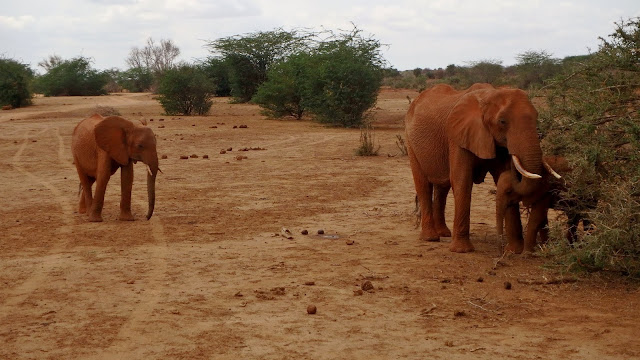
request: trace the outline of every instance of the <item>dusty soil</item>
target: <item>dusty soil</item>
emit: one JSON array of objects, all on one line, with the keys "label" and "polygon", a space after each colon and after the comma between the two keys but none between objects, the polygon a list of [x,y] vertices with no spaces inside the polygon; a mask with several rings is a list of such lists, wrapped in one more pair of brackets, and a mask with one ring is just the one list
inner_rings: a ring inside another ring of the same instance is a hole
[{"label": "dusty soil", "polygon": [[[376,111],[376,141],[381,145],[379,157],[354,157],[360,134],[358,130],[326,128],[310,121],[266,120],[253,105],[229,105],[226,99],[217,99],[209,117],[174,117],[162,115],[162,109],[150,94],[122,94],[100,97],[38,98],[30,108],[0,111],[0,359],[170,359],[245,358],[280,359],[390,358],[441,359],[630,359],[640,357],[639,285],[617,280],[561,274],[538,256],[512,256],[500,259],[500,244],[495,240],[492,182],[474,187],[471,231],[476,253],[450,254],[446,238],[440,243],[420,242],[414,224],[413,186],[407,158],[399,155],[395,136],[403,133],[402,118],[415,92],[383,90]],[[117,222],[120,192],[118,174],[109,182],[102,223],[90,223],[77,212],[78,181],[69,148],[73,126],[99,105],[114,107],[131,120],[145,119],[157,135],[162,174],[158,174],[156,213],[146,222],[145,167],[137,164],[133,194],[135,222]],[[280,235],[283,227],[291,231],[292,240]],[[306,313],[310,304],[317,308],[315,315]],[[452,208],[446,212],[451,226]],[[260,150],[237,151],[244,148],[264,148]]]}]

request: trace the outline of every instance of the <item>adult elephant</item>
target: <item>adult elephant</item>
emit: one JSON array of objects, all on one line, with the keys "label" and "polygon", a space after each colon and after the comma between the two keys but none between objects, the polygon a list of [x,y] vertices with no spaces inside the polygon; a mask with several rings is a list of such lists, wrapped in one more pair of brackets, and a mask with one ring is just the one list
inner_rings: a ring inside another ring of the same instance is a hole
[{"label": "adult elephant", "polygon": [[[424,91],[411,103],[405,120],[408,154],[420,207],[422,228],[420,238],[429,241],[438,241],[441,236],[452,236],[444,221],[444,209],[448,190],[453,187],[455,202],[454,225],[450,250],[454,252],[469,252],[475,250],[469,239],[470,208],[472,185],[483,181],[487,172],[491,172],[497,182],[499,174],[509,168],[511,160],[520,173],[513,173],[511,180],[514,191],[524,195],[531,193],[540,186],[539,175],[542,169],[542,154],[537,133],[537,112],[524,91],[517,89],[496,89],[489,84],[476,84],[463,91],[457,91],[450,86],[441,84]],[[517,253],[518,244],[508,244],[508,248]],[[508,219],[519,215],[511,211],[507,215]]]},{"label": "adult elephant", "polygon": [[585,213],[585,210],[596,208],[597,200],[593,199],[583,199],[579,202],[574,200],[562,199],[561,193],[567,191],[567,185],[562,177],[568,175],[572,170],[566,158],[559,156],[545,156],[543,160],[544,168],[541,181],[543,185],[529,194],[524,196],[513,191],[509,170],[499,175],[496,192],[496,220],[498,236],[502,237],[505,223],[505,215],[513,207],[518,213],[520,202],[530,210],[524,240],[522,236],[522,227],[518,219],[508,219],[506,225],[508,242],[516,242],[523,243],[523,249],[530,252],[534,251],[540,237],[540,243],[545,243],[548,239],[548,209],[555,209],[563,210],[567,217],[567,226],[566,237],[569,243],[573,243],[577,238],[577,230],[580,220],[585,228],[591,228],[590,222]]},{"label": "adult elephant", "polygon": [[[75,127],[72,137],[72,152],[82,188],[82,193],[79,204],[79,212],[84,213],[89,209],[89,221],[96,222],[103,221],[101,216],[106,188],[110,178],[120,167],[121,171],[121,199],[119,220],[130,221],[134,220],[131,210],[131,193],[133,181],[133,164],[140,160],[146,164],[148,169],[147,181],[148,199],[148,211],[146,216],[149,220],[153,213],[155,204],[155,181],[159,166],[156,148],[156,140],[153,131],[145,126],[136,125],[122,117],[114,116],[104,117],[97,114],[83,120]],[[95,196],[92,198],[92,184],[96,182]]]}]

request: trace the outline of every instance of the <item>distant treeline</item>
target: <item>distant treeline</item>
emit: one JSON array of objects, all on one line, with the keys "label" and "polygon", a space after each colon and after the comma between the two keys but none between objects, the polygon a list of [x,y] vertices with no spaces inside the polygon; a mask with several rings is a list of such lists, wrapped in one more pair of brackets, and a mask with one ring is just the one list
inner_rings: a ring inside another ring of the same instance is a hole
[{"label": "distant treeline", "polygon": [[554,77],[582,62],[586,61],[591,55],[570,56],[562,59],[555,58],[545,50],[534,51],[530,50],[517,55],[517,64],[509,66],[503,66],[501,60],[489,59],[469,62],[465,65],[450,64],[445,68],[432,69],[428,68],[418,68],[402,71],[392,68],[386,68],[383,85],[395,88],[405,88],[422,90],[436,83],[446,83],[459,88],[465,88],[477,82],[490,83],[496,86],[508,85],[524,89],[529,89],[543,86],[545,81]]}]

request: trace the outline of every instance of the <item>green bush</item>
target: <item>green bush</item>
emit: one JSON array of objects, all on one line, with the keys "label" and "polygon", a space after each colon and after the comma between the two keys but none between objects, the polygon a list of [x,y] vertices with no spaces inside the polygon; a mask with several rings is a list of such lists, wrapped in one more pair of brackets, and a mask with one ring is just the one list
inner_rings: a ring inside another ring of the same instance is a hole
[{"label": "green bush", "polygon": [[29,87],[30,82],[33,77],[33,72],[28,66],[11,59],[6,59],[0,58],[0,106],[9,105],[15,108],[26,106],[31,104],[31,100],[32,94]]},{"label": "green bush", "polygon": [[563,246],[556,248],[559,260],[569,267],[590,270],[611,270],[640,279],[640,113],[640,100],[638,95],[640,91],[640,21],[638,17],[616,24],[616,31],[607,39],[601,38],[601,44],[597,52],[576,62],[566,73],[552,80],[547,87],[547,110],[541,111],[540,128],[545,136],[543,143],[546,152],[566,155],[575,170],[565,178],[570,190],[561,196],[576,203],[578,207],[586,209],[597,199],[597,207],[589,214],[597,230],[583,234],[583,240],[573,247]]},{"label": "green bush", "polygon": [[290,55],[298,53],[307,47],[308,36],[294,31],[285,31],[280,28],[272,31],[251,33],[244,35],[238,35],[210,41],[207,45],[215,56],[212,58],[222,61],[227,68],[231,94],[237,102],[249,102],[256,93],[259,87],[267,78],[267,73],[271,66],[287,59]]},{"label": "green bush", "polygon": [[303,91],[305,75],[309,62],[309,55],[305,54],[299,54],[291,57],[286,61],[272,67],[268,73],[268,80],[261,85],[252,101],[262,107],[265,115],[275,118],[286,116],[291,116],[297,119],[301,119],[306,109],[302,103],[303,97]]},{"label": "green bush", "polygon": [[150,91],[154,84],[154,77],[152,72],[150,69],[143,67],[135,67],[127,70],[121,73],[120,74],[119,84],[125,89],[131,92],[141,92]]},{"label": "green bush", "polygon": [[206,73],[201,66],[193,65],[182,65],[172,69],[167,70],[161,79],[158,90],[159,100],[167,115],[207,115],[212,105],[211,97],[215,95],[215,86],[211,79],[207,77]]},{"label": "green bush", "polygon": [[231,95],[231,86],[229,77],[230,73],[230,67],[228,60],[217,58],[209,58],[203,63],[203,68],[209,78],[211,78],[216,85],[215,95],[219,97],[226,97]]},{"label": "green bush", "polygon": [[380,42],[374,39],[362,37],[358,28],[348,33],[341,34],[327,41],[322,42],[309,58],[305,77],[303,103],[319,122],[346,127],[358,127],[364,123],[367,113],[375,104],[382,81],[384,61],[380,53]]},{"label": "green bush", "polygon": [[42,93],[46,96],[89,96],[106,94],[105,86],[109,82],[109,77],[106,73],[99,72],[91,68],[91,63],[89,59],[84,57],[79,57],[69,60],[64,60],[54,65],[43,75],[36,78],[35,86],[37,91]]}]

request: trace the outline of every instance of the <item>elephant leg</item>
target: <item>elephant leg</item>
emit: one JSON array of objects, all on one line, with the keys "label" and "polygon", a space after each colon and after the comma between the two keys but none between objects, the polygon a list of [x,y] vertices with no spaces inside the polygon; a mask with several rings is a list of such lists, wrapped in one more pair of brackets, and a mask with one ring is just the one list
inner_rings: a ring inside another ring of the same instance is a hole
[{"label": "elephant leg", "polygon": [[447,197],[450,189],[450,185],[434,185],[434,189],[433,196],[434,199],[433,204],[433,216],[435,228],[437,232],[440,237],[451,237],[451,231],[447,226],[445,220],[445,210]]},{"label": "elephant leg", "polygon": [[454,204],[455,209],[453,234],[450,246],[450,251],[455,252],[472,252],[474,248],[470,241],[470,216],[471,196],[473,184],[472,173],[472,167],[473,161],[471,153],[463,149],[460,153],[450,155],[451,164],[450,169],[451,173],[450,177],[451,181],[451,185],[454,192]]},{"label": "elephant leg", "polygon": [[124,221],[133,221],[134,219],[131,210],[131,197],[133,178],[133,162],[129,162],[129,164],[121,167],[121,194],[120,213],[119,220]]},{"label": "elephant leg", "polygon": [[534,251],[536,245],[538,232],[541,236],[541,242],[548,240],[548,219],[547,215],[550,204],[550,200],[544,198],[531,205],[531,209],[528,221],[524,244],[524,251]]},{"label": "elephant leg", "polygon": [[507,239],[507,243],[505,248],[505,252],[512,252],[517,254],[522,253],[524,246],[524,240],[522,236],[523,231],[520,213],[519,203],[515,203],[515,204],[508,206],[505,212],[505,231]]},{"label": "elephant leg", "polygon": [[94,179],[88,176],[81,170],[77,168],[77,170],[79,177],[81,189],[79,200],[79,204],[78,211],[81,214],[85,214],[88,208],[90,208],[92,203],[92,186]]},{"label": "elephant leg", "polygon": [[421,170],[418,162],[410,148],[409,149],[409,155],[416,192],[420,209],[421,221],[421,227],[420,240],[433,241],[441,241],[435,227],[433,211],[433,184],[427,181]]},{"label": "elephant leg", "polygon": [[107,185],[111,176],[110,167],[111,158],[100,160],[100,155],[99,155],[97,172],[96,179],[96,186],[95,195],[92,203],[91,210],[89,216],[89,221],[94,222],[99,222],[103,221],[101,214],[103,207],[105,194]]}]

